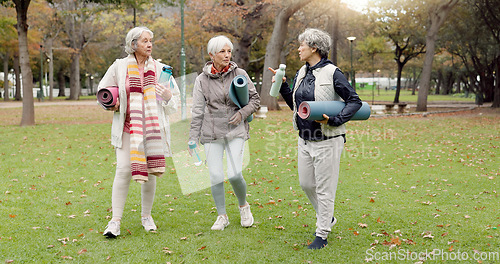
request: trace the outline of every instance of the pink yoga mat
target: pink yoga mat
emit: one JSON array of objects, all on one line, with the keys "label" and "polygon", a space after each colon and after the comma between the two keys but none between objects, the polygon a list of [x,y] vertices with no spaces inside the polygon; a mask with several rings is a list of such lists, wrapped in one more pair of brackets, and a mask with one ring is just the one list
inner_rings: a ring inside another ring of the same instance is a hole
[{"label": "pink yoga mat", "polygon": [[97,94],[97,99],[100,104],[104,107],[108,108],[109,107],[113,107],[115,106],[118,99],[119,92],[118,91],[118,87],[109,87],[101,89],[100,89]]}]

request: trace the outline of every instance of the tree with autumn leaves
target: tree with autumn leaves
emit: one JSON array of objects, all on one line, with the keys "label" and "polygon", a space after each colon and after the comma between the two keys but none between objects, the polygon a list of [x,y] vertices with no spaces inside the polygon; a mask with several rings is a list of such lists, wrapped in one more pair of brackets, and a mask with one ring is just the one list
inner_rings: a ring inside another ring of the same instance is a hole
[{"label": "tree with autumn leaves", "polygon": [[[289,0],[279,1],[275,0],[160,0],[154,1],[132,0],[94,0],[84,1],[54,0],[46,1],[0,0],[4,8],[16,9],[17,37],[0,49],[5,66],[12,65],[11,58],[18,54],[24,89],[22,125],[34,125],[34,111],[32,93],[34,79],[42,82],[35,72],[40,72],[39,58],[49,58],[50,80],[51,91],[55,82],[65,88],[65,80],[69,75],[70,85],[69,99],[78,100],[83,86],[88,86],[92,78],[101,76],[112,61],[123,54],[123,35],[134,25],[148,25],[155,33],[155,57],[174,66],[175,71],[179,71],[180,31],[178,4],[183,1],[186,7],[185,26],[187,67],[186,72],[197,72],[208,58],[205,45],[208,39],[216,34],[227,34],[235,44],[233,58],[239,66],[245,68],[254,79],[260,92],[263,105],[267,105],[269,109],[279,109],[277,99],[269,96],[271,72],[267,71],[268,67],[276,68],[281,62],[288,65],[287,74],[290,80],[301,63],[297,57],[297,35],[307,27],[316,27],[329,31],[335,43],[332,58],[347,75],[349,67],[349,42],[344,39],[351,34],[357,36],[354,48],[354,72],[374,73],[374,64],[386,66],[387,56],[390,52],[394,54],[400,79],[407,61],[416,59],[415,65],[422,65],[421,54],[426,54],[427,63],[423,66],[420,97],[425,98],[430,71],[432,76],[443,65],[432,65],[429,61],[437,55],[444,59],[448,53],[466,62],[463,67],[468,77],[462,83],[467,91],[485,94],[485,100],[498,102],[498,82],[489,82],[497,78],[495,70],[481,78],[480,84],[471,84],[470,79],[474,74],[481,75],[481,68],[475,65],[464,51],[453,48],[461,40],[450,37],[461,28],[449,27],[447,22],[464,13],[462,20],[481,26],[482,40],[494,38],[498,31],[495,22],[499,13],[489,12],[493,0],[467,1],[459,3],[466,8],[473,7],[467,15],[460,6],[460,11],[449,16],[440,16],[438,4],[453,3],[457,1],[435,0],[436,5],[423,8],[413,1],[393,0],[398,4],[385,5],[387,1],[372,1],[372,7],[376,7],[378,11],[367,15],[348,9],[344,3],[337,0]],[[492,51],[482,69],[493,69],[499,65],[498,56]],[[433,13],[441,19],[436,25],[443,27],[431,27]],[[430,49],[430,41],[435,41],[435,52]],[[2,18],[4,22],[8,19],[12,22],[13,16]],[[66,96],[62,88],[58,96]],[[486,46],[493,44],[483,41]],[[398,92],[394,101],[398,101]]]}]

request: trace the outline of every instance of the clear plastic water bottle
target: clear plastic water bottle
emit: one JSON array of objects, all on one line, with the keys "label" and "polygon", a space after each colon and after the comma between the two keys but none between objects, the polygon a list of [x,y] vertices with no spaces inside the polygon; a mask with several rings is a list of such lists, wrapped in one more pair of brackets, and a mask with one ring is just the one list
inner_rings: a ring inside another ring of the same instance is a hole
[{"label": "clear plastic water bottle", "polygon": [[200,166],[202,164],[202,160],[201,159],[198,151],[196,142],[194,141],[189,141],[188,144],[190,150],[192,150],[192,155],[194,163],[196,166]]},{"label": "clear plastic water bottle", "polygon": [[270,90],[270,95],[273,97],[277,97],[279,96],[279,92],[283,81],[283,78],[285,74],[286,65],[284,64],[280,64],[278,69],[276,70],[275,77],[275,81],[272,85],[271,89]]}]

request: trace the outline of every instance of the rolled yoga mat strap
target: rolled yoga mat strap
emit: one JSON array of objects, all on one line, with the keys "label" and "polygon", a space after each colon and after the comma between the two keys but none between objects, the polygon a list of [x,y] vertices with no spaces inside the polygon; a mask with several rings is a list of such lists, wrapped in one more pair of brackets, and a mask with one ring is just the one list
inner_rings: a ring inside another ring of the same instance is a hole
[{"label": "rolled yoga mat strap", "polygon": [[[233,80],[230,87],[229,92],[229,96],[230,98],[240,109],[248,104],[249,101],[248,82],[247,78],[243,75],[237,75]],[[250,122],[253,120],[253,114],[247,117],[247,121]]]},{"label": "rolled yoga mat strap", "polygon": [[[345,106],[345,103],[340,101],[304,101],[299,105],[298,112],[299,117],[303,119],[310,120],[324,120],[323,114],[330,116],[335,116],[339,114]],[[370,107],[367,102],[362,102],[362,106],[355,114],[350,120],[367,120],[370,116],[371,112]]]},{"label": "rolled yoga mat strap", "polygon": [[97,94],[97,99],[100,104],[104,107],[106,108],[113,107],[115,106],[118,99],[119,92],[118,91],[118,87],[107,87],[99,90]]}]

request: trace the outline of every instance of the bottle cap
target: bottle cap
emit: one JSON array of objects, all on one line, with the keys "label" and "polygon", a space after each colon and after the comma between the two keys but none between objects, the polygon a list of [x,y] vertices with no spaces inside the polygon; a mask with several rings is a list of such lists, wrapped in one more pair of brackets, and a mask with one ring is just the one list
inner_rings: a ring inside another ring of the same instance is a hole
[{"label": "bottle cap", "polygon": [[188,145],[190,149],[195,149],[196,147],[196,142],[194,141],[190,141],[189,140]]}]

